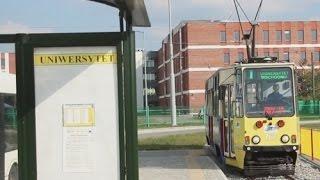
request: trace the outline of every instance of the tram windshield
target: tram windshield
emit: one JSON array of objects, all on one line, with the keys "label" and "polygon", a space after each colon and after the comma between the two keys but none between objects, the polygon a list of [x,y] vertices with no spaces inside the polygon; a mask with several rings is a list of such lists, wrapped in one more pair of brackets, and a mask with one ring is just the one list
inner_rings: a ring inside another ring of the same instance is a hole
[{"label": "tram windshield", "polygon": [[293,93],[292,72],[290,68],[253,68],[249,69],[245,69],[244,73],[245,91],[245,109],[247,117],[259,117],[264,116],[268,117],[281,116],[291,116],[294,114],[294,110],[293,101],[294,103]]}]

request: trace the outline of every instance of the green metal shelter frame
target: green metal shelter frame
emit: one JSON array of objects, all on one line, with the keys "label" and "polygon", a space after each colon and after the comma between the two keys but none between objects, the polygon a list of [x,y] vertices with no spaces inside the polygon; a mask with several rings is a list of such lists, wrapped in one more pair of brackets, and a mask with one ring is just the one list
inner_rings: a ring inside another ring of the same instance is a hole
[{"label": "green metal shelter frame", "polygon": [[138,161],[137,138],[136,109],[135,63],[134,56],[134,32],[124,32],[122,33],[84,33],[52,34],[28,34],[6,35],[0,35],[1,43],[6,42],[14,42],[16,49],[17,89],[18,132],[18,144],[19,176],[22,180],[37,180],[36,147],[35,111],[34,62],[34,48],[43,47],[65,47],[88,46],[117,46],[118,62],[117,66],[118,74],[118,90],[119,116],[120,172],[121,180],[124,179],[134,180],[138,179]]},{"label": "green metal shelter frame", "polygon": [[[0,43],[14,43],[16,55],[17,98],[18,128],[18,146],[19,178],[22,180],[37,180],[36,138],[35,119],[35,106],[34,59],[34,48],[45,47],[65,47],[88,46],[116,46],[117,50],[118,64],[117,63],[118,77],[119,129],[120,159],[120,180],[139,180],[138,169],[137,129],[136,108],[136,86],[135,57],[135,36],[132,30],[132,26],[150,27],[150,23],[147,12],[145,7],[144,0],[90,0],[108,5],[119,9],[120,32],[84,33],[61,33],[39,34],[0,34]],[[124,18],[126,21],[126,32],[124,32]]]}]

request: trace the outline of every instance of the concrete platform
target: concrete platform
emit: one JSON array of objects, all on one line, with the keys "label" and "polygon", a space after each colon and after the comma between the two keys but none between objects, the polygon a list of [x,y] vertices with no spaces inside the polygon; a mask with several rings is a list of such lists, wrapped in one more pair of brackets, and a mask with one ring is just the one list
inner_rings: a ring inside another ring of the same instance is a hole
[{"label": "concrete platform", "polygon": [[139,179],[142,180],[200,180],[210,180],[214,179],[221,180],[228,179],[217,165],[216,165],[205,151],[206,150],[166,150],[164,151],[139,151]]}]

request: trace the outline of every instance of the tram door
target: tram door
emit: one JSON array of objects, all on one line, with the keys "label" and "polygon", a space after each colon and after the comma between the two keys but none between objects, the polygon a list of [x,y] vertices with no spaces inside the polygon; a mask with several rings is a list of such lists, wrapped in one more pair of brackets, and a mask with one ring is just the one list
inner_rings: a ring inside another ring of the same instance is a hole
[{"label": "tram door", "polygon": [[222,103],[223,103],[223,113],[224,111],[223,117],[224,115],[223,122],[223,138],[224,152],[224,156],[227,157],[234,157],[234,153],[233,130],[233,125],[232,127],[233,122],[232,107],[231,108],[232,103],[232,99],[233,85],[227,85],[223,88],[224,90],[224,99]]}]

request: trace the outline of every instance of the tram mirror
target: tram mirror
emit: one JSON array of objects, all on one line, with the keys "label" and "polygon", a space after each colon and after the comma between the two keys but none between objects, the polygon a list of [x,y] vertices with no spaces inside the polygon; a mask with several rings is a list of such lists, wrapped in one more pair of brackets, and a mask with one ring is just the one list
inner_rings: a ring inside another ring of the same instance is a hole
[{"label": "tram mirror", "polygon": [[224,100],[225,96],[225,92],[226,88],[225,86],[220,86],[219,89],[219,100]]}]

